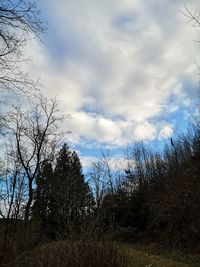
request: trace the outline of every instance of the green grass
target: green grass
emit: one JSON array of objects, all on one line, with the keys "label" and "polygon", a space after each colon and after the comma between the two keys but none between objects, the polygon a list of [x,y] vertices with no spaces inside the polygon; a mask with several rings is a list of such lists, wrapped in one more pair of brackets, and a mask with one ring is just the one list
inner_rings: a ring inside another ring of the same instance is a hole
[{"label": "green grass", "polygon": [[192,262],[192,260],[189,260],[174,253],[165,253],[163,252],[158,254],[157,251],[153,252],[154,251],[149,251],[149,249],[142,246],[141,247],[137,245],[133,246],[129,245],[123,245],[123,248],[126,248],[126,250],[129,256],[130,260],[129,265],[128,267],[200,267],[200,261],[198,262]]}]

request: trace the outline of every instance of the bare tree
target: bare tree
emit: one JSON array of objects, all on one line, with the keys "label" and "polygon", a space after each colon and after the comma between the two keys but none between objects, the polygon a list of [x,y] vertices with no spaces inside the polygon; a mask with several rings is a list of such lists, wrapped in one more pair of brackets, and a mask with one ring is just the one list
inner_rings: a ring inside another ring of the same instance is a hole
[{"label": "bare tree", "polygon": [[39,37],[40,34],[45,30],[44,23],[40,20],[39,16],[39,12],[36,5],[33,1],[23,0],[1,0],[0,5],[0,90],[5,89],[12,92],[17,93],[21,92],[26,93],[28,96],[36,85],[36,83],[29,79],[28,75],[21,71],[20,64],[25,60],[23,57],[23,48],[27,43],[31,36]]},{"label": "bare tree", "polygon": [[117,190],[118,192],[118,187],[122,181],[122,174],[120,165],[118,161],[114,158],[110,152],[111,151],[105,151],[101,150],[100,155],[97,160],[92,162],[91,165],[90,169],[88,173],[90,185],[94,193],[95,200],[97,212],[98,215],[101,215],[102,209],[102,205],[106,206],[105,205],[106,201],[112,202],[115,206],[114,195],[115,197]]},{"label": "bare tree", "polygon": [[189,9],[187,5],[183,6],[185,7],[184,11],[181,11],[182,14],[188,18],[189,22],[193,23],[192,24],[192,26],[196,27],[200,27],[200,11],[198,9],[192,10],[190,8]]},{"label": "bare tree", "polygon": [[10,142],[14,148],[12,154],[13,158],[15,158],[19,164],[27,180],[27,200],[25,206],[25,221],[28,221],[30,214],[30,210],[33,200],[33,187],[38,175],[39,175],[40,171],[41,164],[45,161],[49,160],[52,161],[58,144],[61,139],[62,133],[58,131],[57,123],[64,118],[57,115],[58,111],[58,106],[56,101],[52,101],[50,103],[42,98],[39,103],[34,106],[30,112],[26,112],[20,107],[15,108],[14,112],[9,114],[7,117],[7,133],[10,138]]},{"label": "bare tree", "polygon": [[6,146],[4,157],[1,161],[0,176],[1,174],[0,187],[0,218],[3,218],[4,227],[4,231],[2,235],[2,239],[3,239],[5,243],[14,236],[17,230],[18,222],[23,216],[23,207],[24,207],[27,188],[26,178],[19,162],[18,159],[13,157],[13,151],[10,145],[9,150]]},{"label": "bare tree", "polygon": [[7,220],[12,219],[17,219],[21,216],[20,212],[23,204],[23,199],[26,189],[25,178],[20,165],[18,159],[13,157],[12,155],[14,151],[12,150],[10,145],[10,149],[6,149],[6,152],[4,158],[1,162],[3,163],[0,171],[1,175],[0,187],[1,193],[0,192],[1,198],[0,213],[1,217],[2,217]]},{"label": "bare tree", "polygon": [[103,167],[100,161],[95,161],[91,163],[91,166],[89,172],[89,181],[94,193],[95,200],[96,204],[97,212],[99,213],[102,204],[103,198],[106,192],[106,182],[105,180]]},{"label": "bare tree", "polygon": [[115,183],[115,173],[114,168],[116,167],[112,160],[112,156],[108,151],[106,154],[106,152],[102,150],[101,153],[101,163],[103,167],[104,175],[105,180],[106,178],[107,184],[107,190],[110,191],[111,195],[114,195]]}]

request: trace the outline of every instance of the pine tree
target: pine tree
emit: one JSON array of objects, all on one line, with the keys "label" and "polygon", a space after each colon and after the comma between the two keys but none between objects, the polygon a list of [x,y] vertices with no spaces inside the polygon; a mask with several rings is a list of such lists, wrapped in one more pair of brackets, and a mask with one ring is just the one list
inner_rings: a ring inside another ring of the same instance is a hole
[{"label": "pine tree", "polygon": [[50,205],[50,210],[51,218],[54,222],[55,227],[60,231],[59,227],[60,228],[65,228],[73,226],[78,229],[81,224],[90,214],[92,209],[93,201],[92,195],[90,189],[88,185],[85,181],[84,176],[82,172],[82,166],[79,157],[75,151],[71,152],[66,144],[64,144],[60,151],[58,155],[54,172],[54,177],[52,181],[52,189]]},{"label": "pine tree", "polygon": [[94,202],[91,190],[83,175],[81,162],[76,152],[70,150],[66,143],[65,143],[59,152],[54,169],[53,170],[52,164],[48,162],[44,163],[41,169],[40,174],[37,178],[36,183],[36,187],[34,197],[34,203],[32,209],[32,218],[40,227],[40,231],[50,237],[55,238],[67,232],[67,230],[79,230],[82,224],[93,213]]},{"label": "pine tree", "polygon": [[50,209],[49,204],[50,206],[51,192],[51,187],[53,176],[53,168],[51,162],[45,161],[41,167],[40,173],[37,178],[36,181],[36,188],[34,194],[34,203],[32,209],[32,218],[35,223],[39,226],[41,231],[44,231],[46,228],[49,216]]}]

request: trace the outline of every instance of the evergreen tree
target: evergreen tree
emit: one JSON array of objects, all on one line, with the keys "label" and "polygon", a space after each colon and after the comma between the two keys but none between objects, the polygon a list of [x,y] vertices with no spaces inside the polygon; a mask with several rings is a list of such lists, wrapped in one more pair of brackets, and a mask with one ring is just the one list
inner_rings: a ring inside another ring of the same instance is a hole
[{"label": "evergreen tree", "polygon": [[54,223],[55,227],[60,231],[60,229],[72,227],[72,224],[77,230],[81,224],[90,214],[92,209],[93,201],[92,195],[90,189],[88,185],[85,181],[84,176],[82,172],[82,166],[79,157],[75,151],[71,152],[66,144],[64,144],[60,151],[58,155],[54,172],[54,177],[52,181],[52,188],[50,206],[50,211],[51,219]]},{"label": "evergreen tree", "polygon": [[51,192],[51,187],[53,176],[53,168],[51,162],[50,162],[45,161],[41,167],[41,171],[36,180],[36,188],[34,194],[34,203],[32,209],[32,218],[37,224],[43,232],[46,228],[49,217],[50,208]]},{"label": "evergreen tree", "polygon": [[56,162],[54,170],[50,162],[46,162],[42,165],[40,173],[37,178],[36,183],[36,187],[34,197],[34,203],[32,209],[32,218],[39,226],[43,234],[53,238],[55,238],[61,235],[68,230],[79,230],[82,223],[92,214],[94,203],[92,193],[88,184],[85,180],[82,170],[82,166],[79,157],[75,151],[70,151],[68,146],[65,143],[60,150]]}]

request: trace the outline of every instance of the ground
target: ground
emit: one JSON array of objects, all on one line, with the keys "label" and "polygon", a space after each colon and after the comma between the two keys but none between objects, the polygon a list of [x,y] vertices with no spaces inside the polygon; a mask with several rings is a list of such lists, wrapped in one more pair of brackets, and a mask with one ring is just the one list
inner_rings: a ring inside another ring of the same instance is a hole
[{"label": "ground", "polygon": [[155,251],[154,252],[143,246],[135,245],[123,245],[123,247],[126,247],[127,252],[130,258],[130,260],[129,267],[200,267],[200,261],[193,256],[188,257],[190,256],[184,257],[179,255],[175,252],[166,253],[162,252],[162,253]]}]

